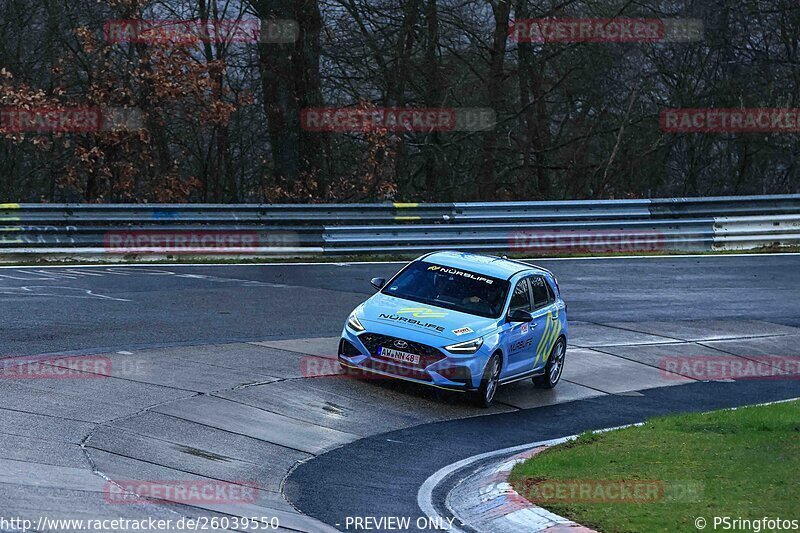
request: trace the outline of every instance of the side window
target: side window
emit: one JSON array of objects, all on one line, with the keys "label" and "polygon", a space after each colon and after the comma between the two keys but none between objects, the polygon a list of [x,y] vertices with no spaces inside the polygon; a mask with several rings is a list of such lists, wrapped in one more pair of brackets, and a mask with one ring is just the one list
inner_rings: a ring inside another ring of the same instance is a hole
[{"label": "side window", "polygon": [[528,287],[528,279],[523,279],[517,283],[512,294],[509,309],[509,311],[522,310],[530,312],[531,310],[531,305]]},{"label": "side window", "polygon": [[548,285],[543,276],[533,276],[530,280],[533,296],[534,310],[548,305],[553,302],[548,291]]},{"label": "side window", "polygon": [[549,280],[545,280],[545,283],[548,295],[548,299],[549,303],[552,303],[556,301],[556,299],[554,291]]}]

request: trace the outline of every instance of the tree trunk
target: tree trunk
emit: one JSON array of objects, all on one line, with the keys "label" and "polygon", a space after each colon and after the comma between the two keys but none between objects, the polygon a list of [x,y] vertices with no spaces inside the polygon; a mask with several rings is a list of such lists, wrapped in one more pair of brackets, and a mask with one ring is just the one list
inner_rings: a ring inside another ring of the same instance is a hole
[{"label": "tree trunk", "polygon": [[[276,182],[290,189],[296,187],[299,177],[299,111],[292,64],[293,43],[262,43],[258,45],[259,59],[264,105],[266,115]],[[281,2],[261,1],[255,4],[260,19],[292,19],[292,13],[287,4],[283,6]]]},{"label": "tree trunk", "polygon": [[[309,189],[318,194],[326,192],[329,180],[328,163],[330,159],[327,138],[324,134],[302,131],[299,114],[304,107],[319,106],[323,102],[320,83],[319,63],[321,50],[320,37],[322,21],[317,0],[259,0],[251,2],[260,18],[269,20],[288,19],[297,21],[300,30],[297,41],[293,43],[259,43],[259,60],[265,109],[276,176],[279,183],[285,183],[290,190]],[[310,187],[311,182],[317,183],[315,187]]]},{"label": "tree trunk", "polygon": [[[547,113],[543,83],[543,65],[539,64],[535,56],[531,43],[519,42],[517,46],[519,75],[520,105],[524,112],[525,129],[523,151],[523,169],[518,182],[521,191],[531,191],[536,198],[550,199],[551,186],[546,153],[546,149],[550,144],[549,117]],[[515,18],[519,19],[530,18],[529,0],[517,0],[515,8]]]},{"label": "tree trunk", "polygon": [[[406,83],[409,73],[409,64],[415,40],[415,27],[417,23],[419,11],[419,0],[407,0],[404,5],[402,24],[397,39],[395,47],[394,68],[388,69],[386,107],[403,107],[405,103],[405,95]],[[412,177],[408,171],[406,163],[407,153],[405,142],[405,132],[396,132],[395,153],[396,152],[394,169],[395,177],[402,192],[406,193],[415,190],[411,181]]]},{"label": "tree trunk", "polygon": [[[320,107],[324,104],[321,90],[320,67],[322,19],[317,0],[297,0],[295,5],[297,21],[299,25],[299,36],[297,44],[297,53],[293,54],[297,94],[299,108]],[[304,131],[301,127],[299,131],[300,171],[303,179],[315,183],[314,189],[318,197],[323,198],[328,195],[331,174],[330,163],[331,159],[329,137],[328,133]]]},{"label": "tree trunk", "polygon": [[[436,108],[442,106],[442,83],[440,75],[440,68],[438,55],[439,41],[439,26],[437,0],[427,0],[424,13],[426,24],[426,39],[424,57],[425,71],[428,77],[426,82],[425,103],[427,108]],[[439,132],[433,131],[427,135],[427,140],[424,155],[425,191],[429,197],[436,197],[442,181],[441,177],[445,170],[440,163],[441,137]]]},{"label": "tree trunk", "polygon": [[[495,22],[492,48],[490,52],[490,65],[487,89],[490,106],[499,119],[503,101],[504,63],[508,31],[511,0],[497,0],[491,3]],[[495,130],[485,132],[482,148],[482,157],[478,171],[475,190],[473,192],[473,198],[478,201],[491,198],[496,190],[496,152],[499,132]]]}]

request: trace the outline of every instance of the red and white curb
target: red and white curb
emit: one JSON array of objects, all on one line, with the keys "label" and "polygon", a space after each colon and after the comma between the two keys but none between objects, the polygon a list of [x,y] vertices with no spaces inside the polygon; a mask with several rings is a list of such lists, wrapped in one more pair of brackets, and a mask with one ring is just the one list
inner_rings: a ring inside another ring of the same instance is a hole
[{"label": "red and white curb", "polygon": [[472,531],[498,533],[526,531],[534,532],[545,531],[549,533],[567,530],[574,533],[591,531],[531,503],[516,492],[507,480],[513,466],[546,448],[578,438],[574,436],[532,443],[480,454],[449,465],[434,473],[423,483],[418,492],[417,501],[420,509],[430,518],[447,524],[434,504],[433,492],[444,480],[462,471],[466,474],[449,492],[445,498],[445,505],[456,521],[449,531],[459,533],[466,533],[456,523],[466,526]]},{"label": "red and white curb", "polygon": [[540,453],[550,446],[541,445],[512,456],[498,464],[493,464],[480,469],[457,485],[448,493],[445,504],[449,511],[463,523],[479,531],[503,532],[508,531],[524,531],[553,533],[557,532],[584,533],[592,533],[594,531],[535,505],[516,492],[508,480],[510,474],[514,466]]},{"label": "red and white curb", "polygon": [[589,533],[591,530],[535,505],[516,492],[507,480],[513,467],[549,447],[575,439],[577,435],[567,437],[531,443],[477,455],[444,467],[429,477],[419,489],[417,501],[420,508],[430,519],[437,519],[446,523],[433,502],[433,490],[446,479],[462,472],[464,476],[446,495],[444,502],[448,512],[457,519],[449,531],[459,533],[466,531],[454,524],[459,523],[472,531],[492,533],[547,532]]}]

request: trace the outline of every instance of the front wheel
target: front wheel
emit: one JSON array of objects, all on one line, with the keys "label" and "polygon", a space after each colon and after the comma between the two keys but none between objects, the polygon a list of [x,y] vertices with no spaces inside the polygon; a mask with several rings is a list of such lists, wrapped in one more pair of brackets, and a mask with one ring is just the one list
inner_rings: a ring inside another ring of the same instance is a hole
[{"label": "front wheel", "polygon": [[563,370],[566,348],[566,342],[563,337],[559,337],[552,349],[545,367],[545,373],[540,376],[536,376],[532,378],[533,384],[538,387],[542,388],[551,389],[555,387],[560,380]]},{"label": "front wheel", "polygon": [[494,354],[487,363],[485,371],[481,381],[480,389],[473,393],[473,402],[480,407],[489,407],[493,401],[497,390],[499,386],[500,372],[501,367],[499,354]]}]

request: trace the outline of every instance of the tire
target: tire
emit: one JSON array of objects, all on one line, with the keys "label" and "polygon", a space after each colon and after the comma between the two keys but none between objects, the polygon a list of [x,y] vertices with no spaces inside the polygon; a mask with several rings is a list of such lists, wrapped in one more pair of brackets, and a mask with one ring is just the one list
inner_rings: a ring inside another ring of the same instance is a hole
[{"label": "tire", "polygon": [[480,407],[486,408],[490,406],[493,401],[499,386],[499,379],[501,368],[501,363],[499,354],[493,354],[490,358],[486,366],[479,389],[476,392],[472,393],[473,397],[472,399],[474,404]]},{"label": "tire", "polygon": [[551,350],[545,369],[545,373],[540,376],[536,376],[532,378],[533,384],[537,387],[547,389],[552,389],[557,385],[563,372],[566,350],[566,342],[563,337],[559,337]]}]

